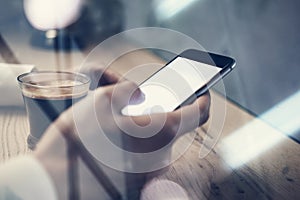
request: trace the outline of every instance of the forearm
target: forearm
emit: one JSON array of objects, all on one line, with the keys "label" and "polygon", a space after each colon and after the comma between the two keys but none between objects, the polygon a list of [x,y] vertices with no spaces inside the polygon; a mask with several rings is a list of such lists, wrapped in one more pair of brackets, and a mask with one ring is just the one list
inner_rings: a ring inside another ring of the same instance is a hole
[{"label": "forearm", "polygon": [[41,139],[33,153],[34,157],[40,162],[47,172],[53,181],[55,188],[57,192],[58,199],[67,199],[68,186],[67,179],[68,160],[67,155],[67,146],[66,141],[63,135],[63,131],[68,131],[63,129],[69,129],[69,124],[65,124],[64,126],[57,121],[50,125],[46,132],[45,136]]}]

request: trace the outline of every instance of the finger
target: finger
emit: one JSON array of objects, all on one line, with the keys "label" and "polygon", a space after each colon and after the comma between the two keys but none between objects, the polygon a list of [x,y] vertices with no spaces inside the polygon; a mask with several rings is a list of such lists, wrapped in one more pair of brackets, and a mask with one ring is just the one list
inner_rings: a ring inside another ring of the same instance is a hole
[{"label": "finger", "polygon": [[193,130],[207,121],[209,115],[210,99],[209,93],[208,93],[198,98],[194,103],[185,106],[172,112],[166,113],[159,113],[147,115],[135,116],[125,116],[121,119],[119,124],[121,129],[133,136],[142,138],[151,137],[156,134],[163,131],[166,138],[174,138],[177,134],[182,135],[182,134]]},{"label": "finger", "polygon": [[208,117],[210,103],[210,99],[209,92],[199,98],[192,104],[183,107],[175,111],[167,113],[159,113],[147,115],[137,116],[123,116],[115,118],[115,122],[116,122],[120,130],[124,133],[123,138],[126,142],[124,147],[127,150],[135,152],[149,152],[158,150],[167,145],[171,142],[176,140],[177,137],[179,137],[185,133],[193,130],[206,121]]},{"label": "finger", "polygon": [[94,90],[95,89],[98,87],[107,85],[114,84],[121,81],[125,80],[120,74],[110,69],[106,68],[103,64],[89,63],[82,69],[81,68],[81,73],[83,73],[90,77],[91,78],[91,82],[90,89]]},{"label": "finger", "polygon": [[[172,112],[173,113],[159,113],[147,115],[128,117],[130,116],[124,116],[119,118],[115,118],[115,122],[116,122],[120,130],[124,133],[122,138],[124,142],[123,143],[123,147],[128,151],[139,153],[146,153],[156,151],[164,147],[167,147],[167,145],[176,140],[176,137],[179,137],[183,131],[187,130],[187,127],[196,127],[196,123],[192,124],[188,119],[184,119],[185,117]],[[180,129],[181,122],[185,127],[184,129]],[[188,112],[196,110],[193,108],[187,110]],[[189,106],[184,109],[186,109],[191,106]],[[186,124],[189,123],[189,125]]]},{"label": "finger", "polygon": [[143,96],[142,93],[138,87],[138,85],[133,82],[129,81],[122,81],[124,82],[119,82],[116,84],[109,86],[108,85],[105,89],[107,95],[111,101],[111,104],[114,111],[118,113],[121,113],[121,111],[125,106],[130,104],[133,100],[134,98],[134,101],[139,101],[136,99],[140,99],[144,97]]},{"label": "finger", "polygon": [[113,84],[127,80],[118,73],[110,69],[105,69],[103,72],[102,76],[101,77],[98,85],[101,86]]},{"label": "finger", "polygon": [[196,99],[192,104],[184,106],[177,110],[168,114],[170,123],[168,125],[178,132],[177,133],[181,134],[179,135],[189,132],[202,125],[207,121],[209,116],[210,100],[210,95],[208,92]]}]

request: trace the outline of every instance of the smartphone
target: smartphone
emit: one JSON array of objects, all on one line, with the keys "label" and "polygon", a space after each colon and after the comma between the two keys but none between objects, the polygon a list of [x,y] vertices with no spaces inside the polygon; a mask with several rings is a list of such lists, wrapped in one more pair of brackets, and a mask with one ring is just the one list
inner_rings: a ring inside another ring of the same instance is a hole
[{"label": "smartphone", "polygon": [[232,70],[235,66],[235,60],[230,57],[193,49],[189,49],[178,55],[169,62],[163,67],[139,85],[139,87],[145,96],[144,101],[134,105],[128,105],[122,109],[122,115],[135,116],[153,113],[160,113],[173,111],[184,105],[191,103],[198,97],[203,94]]}]

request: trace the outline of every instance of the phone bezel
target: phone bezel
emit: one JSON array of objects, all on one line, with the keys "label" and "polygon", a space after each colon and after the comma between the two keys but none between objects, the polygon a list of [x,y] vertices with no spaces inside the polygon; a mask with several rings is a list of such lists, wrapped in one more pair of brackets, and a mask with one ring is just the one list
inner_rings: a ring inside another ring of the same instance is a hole
[{"label": "phone bezel", "polygon": [[226,76],[235,66],[235,64],[236,64],[234,59],[228,56],[213,53],[209,52],[206,52],[194,49],[188,49],[177,56],[168,63],[165,65],[167,65],[179,56],[185,58],[217,67],[222,68],[220,72],[217,74],[204,85],[195,92],[197,98],[203,94],[220,80]]},{"label": "phone bezel", "polygon": [[235,66],[235,61],[233,58],[223,55],[213,53],[209,52],[205,52],[200,50],[193,49],[189,49],[184,51],[180,54],[175,57],[164,66],[165,67],[174,60],[178,57],[181,57],[203,63],[217,67],[222,68],[221,71],[208,81],[205,85],[201,87],[193,94],[189,97],[175,109],[175,110],[181,107],[181,106],[189,104],[193,102],[199,97],[205,93],[214,85],[220,80],[226,76]]}]

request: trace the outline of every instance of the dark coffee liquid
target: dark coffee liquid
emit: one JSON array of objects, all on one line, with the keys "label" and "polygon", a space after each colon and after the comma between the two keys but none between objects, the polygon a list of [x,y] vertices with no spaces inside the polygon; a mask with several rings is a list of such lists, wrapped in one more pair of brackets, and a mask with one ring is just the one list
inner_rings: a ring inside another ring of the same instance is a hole
[{"label": "dark coffee liquid", "polygon": [[63,98],[64,97],[52,99],[50,98],[48,99],[44,98],[30,97],[23,95],[29,120],[30,130],[30,134],[27,141],[30,149],[34,149],[36,144],[43,134],[49,125],[64,111],[72,105],[82,99],[85,95],[73,97]]}]

